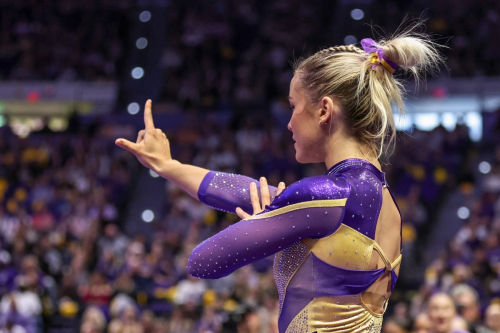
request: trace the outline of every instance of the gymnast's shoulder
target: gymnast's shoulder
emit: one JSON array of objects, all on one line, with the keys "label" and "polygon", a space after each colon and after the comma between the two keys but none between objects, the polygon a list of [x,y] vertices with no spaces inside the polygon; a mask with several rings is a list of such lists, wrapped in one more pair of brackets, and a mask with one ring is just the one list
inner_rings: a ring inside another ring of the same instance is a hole
[{"label": "gymnast's shoulder", "polygon": [[323,175],[304,178],[286,187],[281,194],[277,196],[270,206],[270,208],[277,208],[294,204],[308,202],[312,202],[320,200],[325,200],[348,199],[351,190],[351,186],[347,179],[342,175],[334,174],[332,175]]}]

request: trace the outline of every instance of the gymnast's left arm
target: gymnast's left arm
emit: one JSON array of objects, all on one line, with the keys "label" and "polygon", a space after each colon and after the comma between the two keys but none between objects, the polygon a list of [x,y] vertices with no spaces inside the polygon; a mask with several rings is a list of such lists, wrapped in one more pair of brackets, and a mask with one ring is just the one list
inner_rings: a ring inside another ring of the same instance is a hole
[{"label": "gymnast's left arm", "polygon": [[[276,253],[305,238],[321,238],[333,233],[338,227],[342,218],[348,191],[339,191],[337,186],[331,186],[321,177],[310,177],[316,179],[303,186],[298,181],[287,188],[269,205],[260,213],[244,219],[237,223],[232,225],[198,245],[192,252],[188,262],[188,272],[194,276],[206,279],[214,279],[226,276],[241,267]],[[322,195],[315,194],[316,189],[315,182],[322,183]],[[348,187],[346,179],[344,186]]]},{"label": "gymnast's left arm", "polygon": [[255,183],[257,187],[257,195],[261,201],[262,188],[268,189],[270,203],[286,187],[282,181],[277,187],[267,185],[267,181],[263,176],[259,181],[243,175],[228,173],[214,171],[210,171],[204,178],[199,187],[198,192],[198,200],[211,207],[219,210],[233,213],[237,213],[236,208],[238,207],[248,214],[252,211],[252,205],[249,188],[251,183]]}]

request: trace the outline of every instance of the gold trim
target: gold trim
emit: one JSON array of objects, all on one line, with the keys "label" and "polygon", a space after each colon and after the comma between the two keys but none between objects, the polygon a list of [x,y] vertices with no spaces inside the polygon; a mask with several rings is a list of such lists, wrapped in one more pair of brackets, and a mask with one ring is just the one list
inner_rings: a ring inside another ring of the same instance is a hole
[{"label": "gold trim", "polygon": [[380,314],[373,311],[368,305],[364,303],[363,298],[361,293],[360,301],[360,305],[372,315],[378,318],[383,318],[384,315],[387,309],[387,302],[384,304],[385,306],[383,313]]},{"label": "gold trim", "polygon": [[266,213],[252,216],[243,220],[252,220],[268,218],[287,213],[293,211],[301,209],[310,208],[316,208],[321,207],[319,208],[334,207],[342,207],[346,205],[347,198],[342,199],[318,200],[302,202],[295,204],[285,206]]},{"label": "gold trim", "polygon": [[402,254],[400,254],[394,261],[391,265],[392,270],[393,269],[395,268],[401,263],[402,259]]},{"label": "gold trim", "polygon": [[377,242],[374,242],[374,244],[373,249],[377,251],[380,257],[384,263],[386,268],[386,271],[390,271],[392,269],[391,264],[392,264],[391,262],[385,253]]},{"label": "gold trim", "polygon": [[386,271],[390,271],[396,267],[401,263],[402,258],[402,254],[400,254],[392,263],[389,259],[383,250],[378,243],[374,241],[374,250],[376,250],[379,254],[379,255],[384,262],[386,266]]},{"label": "gold trim", "polygon": [[380,62],[384,67],[387,70],[392,74],[396,71],[395,70],[390,64],[385,61],[386,60],[382,58],[381,62]]}]

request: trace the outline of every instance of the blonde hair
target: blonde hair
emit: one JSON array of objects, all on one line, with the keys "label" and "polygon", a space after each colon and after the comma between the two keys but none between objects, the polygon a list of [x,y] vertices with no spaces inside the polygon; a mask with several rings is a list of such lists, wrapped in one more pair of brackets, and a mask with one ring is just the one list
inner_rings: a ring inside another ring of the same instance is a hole
[{"label": "blonde hair", "polygon": [[[343,45],[324,49],[303,60],[299,60],[294,66],[294,70],[311,101],[318,102],[322,97],[331,96],[337,98],[342,105],[346,122],[346,127],[355,138],[369,146],[379,159],[387,151],[387,146],[393,144],[396,132],[392,108],[392,104],[396,104],[401,113],[404,109],[404,85],[380,64],[373,68],[370,60],[371,54],[353,45]],[[444,59],[437,49],[439,45],[431,41],[428,35],[415,31],[423,25],[423,21],[419,21],[406,30],[395,34],[389,38],[378,41],[384,52],[384,58],[388,59],[399,66],[405,73],[413,74],[417,84],[422,78],[421,74],[437,72]]]}]

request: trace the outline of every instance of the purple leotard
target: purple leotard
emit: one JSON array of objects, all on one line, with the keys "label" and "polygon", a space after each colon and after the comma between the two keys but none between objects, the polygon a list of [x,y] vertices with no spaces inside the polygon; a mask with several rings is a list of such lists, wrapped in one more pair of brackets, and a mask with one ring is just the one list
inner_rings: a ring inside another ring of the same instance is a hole
[{"label": "purple leotard", "polygon": [[[328,317],[334,312],[343,317],[343,325],[353,325],[352,329],[360,327],[369,327],[375,332],[381,323],[377,316],[366,309],[359,296],[374,282],[387,271],[391,273],[391,290],[398,279],[394,269],[399,264],[401,257],[391,263],[374,240],[378,217],[382,203],[382,187],[387,186],[384,173],[368,162],[360,159],[349,159],[332,166],[326,175],[306,178],[290,185],[279,195],[275,197],[276,188],[271,188],[272,202],[260,213],[234,224],[198,245],[193,251],[188,262],[188,272],[194,276],[207,279],[214,279],[228,275],[238,268],[268,256],[275,254],[274,273],[280,300],[279,332],[286,332],[333,332],[340,322],[336,315],[335,319]],[[259,182],[244,176],[211,171],[207,174],[199,188],[198,195],[201,201],[214,208],[234,213],[237,206],[248,212],[252,213],[249,191],[250,182]],[[373,250],[378,251],[387,266],[376,270],[367,270]],[[359,318],[360,312],[352,316],[345,314],[351,311],[351,306],[366,310],[364,320]]]}]

